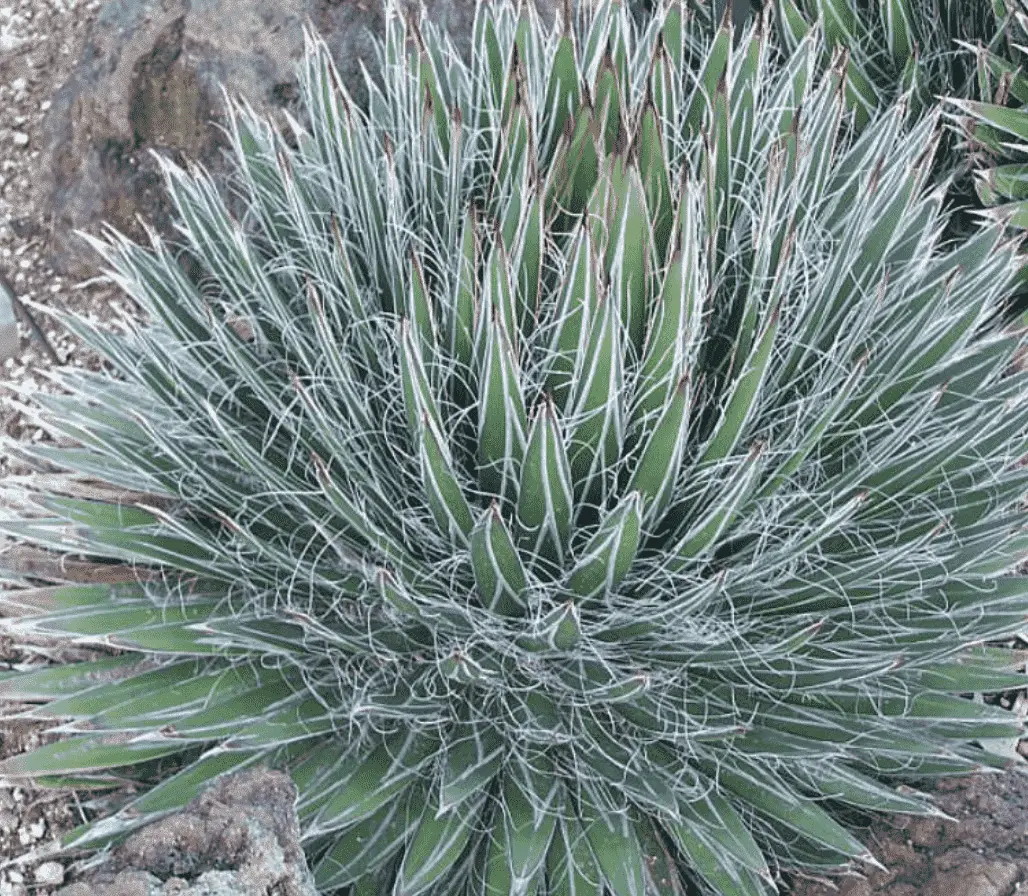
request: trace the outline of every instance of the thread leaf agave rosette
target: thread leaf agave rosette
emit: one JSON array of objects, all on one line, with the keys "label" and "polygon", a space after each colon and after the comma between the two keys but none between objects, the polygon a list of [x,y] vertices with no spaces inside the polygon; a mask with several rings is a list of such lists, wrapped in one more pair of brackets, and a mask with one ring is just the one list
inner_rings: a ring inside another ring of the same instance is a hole
[{"label": "thread leaf agave rosette", "polygon": [[310,125],[290,120],[296,149],[242,102],[229,117],[245,218],[236,220],[206,173],[161,163],[202,283],[191,282],[159,238],[148,251],[118,235],[91,242],[150,320],[112,333],[71,317],[66,324],[109,359],[113,372],[60,371],[68,396],[40,396],[48,428],[76,445],[19,447],[30,456],[137,495],[117,502],[7,488],[33,511],[7,513],[2,531],[39,546],[134,568],[136,580],[113,585],[57,584],[9,592],[7,629],[27,642],[39,633],[116,652],[109,658],[5,674],[0,694],[60,723],[61,741],[0,762],[3,775],[99,787],[131,777],[156,785],[65,841],[92,848],[188,801],[216,776],[260,762],[288,770],[297,786],[299,821],[320,890],[406,894],[679,893],[690,875],[722,895],[772,892],[780,868],[832,869],[870,855],[837,818],[839,807],[933,814],[931,800],[899,782],[1002,765],[980,742],[1021,731],[1012,713],[959,696],[1022,686],[1012,652],[984,645],[1023,629],[1025,579],[1009,574],[1024,548],[1025,377],[1009,363],[1024,340],[994,324],[1017,264],[997,225],[956,246],[942,246],[942,192],[926,188],[939,116],[905,131],[900,105],[851,135],[839,65],[821,77],[814,35],[773,68],[762,28],[705,39],[678,6],[663,7],[640,34],[620,6],[580,7],[550,34],[531,8],[478,7],[469,66],[435,30],[387,8],[382,85],[369,77],[370,114],[348,99],[324,45],[308,31],[300,86]]}]

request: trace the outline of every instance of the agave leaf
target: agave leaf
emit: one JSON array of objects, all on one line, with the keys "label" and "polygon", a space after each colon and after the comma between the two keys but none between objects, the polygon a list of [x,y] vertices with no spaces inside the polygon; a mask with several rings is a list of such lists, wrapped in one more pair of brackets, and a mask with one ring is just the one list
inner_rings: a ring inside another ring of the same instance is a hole
[{"label": "agave leaf", "polygon": [[653,264],[654,240],[653,225],[647,212],[645,190],[637,166],[628,166],[624,176],[614,178],[612,182],[616,206],[616,223],[607,248],[607,262],[611,275],[611,297],[617,297],[620,304],[620,317],[630,342],[637,353],[642,350],[650,281]]},{"label": "agave leaf", "polygon": [[578,752],[579,758],[604,780],[617,781],[619,788],[636,802],[676,817],[678,813],[678,802],[674,788],[660,767],[650,762],[642,750],[635,755],[626,749],[601,725],[587,718],[581,720],[582,745]]},{"label": "agave leaf", "polygon": [[34,671],[6,673],[0,680],[0,698],[13,702],[27,702],[55,700],[65,695],[77,695],[87,689],[104,686],[108,683],[139,681],[140,675],[133,676],[132,672],[144,673],[153,668],[154,662],[130,653],[93,661],[45,667]]},{"label": "agave leaf", "polygon": [[62,774],[103,770],[134,765],[183,751],[189,744],[184,741],[170,741],[166,739],[132,740],[126,735],[100,732],[70,737],[0,761],[0,774],[13,778],[31,777],[40,774]]},{"label": "agave leaf", "polygon": [[[167,711],[186,712],[209,696],[252,688],[256,675],[245,666],[237,670],[217,662],[210,671],[205,668],[206,664],[195,660],[174,663],[118,682],[96,686],[51,702],[36,710],[35,714],[53,718],[69,718],[76,719],[96,717],[104,722],[104,728],[138,727],[146,729],[153,726],[147,722],[148,717],[162,718]],[[138,725],[123,725],[134,720]]]},{"label": "agave leaf", "polygon": [[508,338],[508,333],[499,310],[494,308],[490,314],[483,314],[484,348],[480,382],[478,450],[480,482],[484,491],[508,500],[517,494],[517,484],[525,448],[525,434],[527,423],[516,358]]},{"label": "agave leaf", "polygon": [[664,894],[664,896],[685,896],[686,890],[678,870],[675,856],[656,828],[653,820],[636,812],[632,812],[632,823],[645,859],[644,870],[647,892]]},{"label": "agave leaf", "polygon": [[763,450],[763,444],[756,443],[736,473],[728,481],[718,484],[722,493],[717,496],[713,505],[705,509],[702,516],[690,524],[682,538],[669,552],[669,568],[675,571],[682,569],[697,557],[703,556],[722,536],[736,518],[745,502],[750,499],[762,468],[759,463]]},{"label": "agave leaf", "polygon": [[471,558],[479,595],[485,607],[507,616],[521,616],[526,609],[525,592],[527,585],[527,576],[512,538],[495,502],[481,516],[470,538]]},{"label": "agave leaf", "polygon": [[568,35],[563,35],[558,42],[550,70],[543,108],[542,120],[546,123],[542,146],[545,158],[551,158],[556,148],[557,139],[563,134],[569,118],[580,106],[581,100],[579,79],[572,38]]},{"label": "agave leaf", "polygon": [[662,130],[656,107],[652,100],[644,109],[636,139],[636,156],[646,199],[646,206],[653,233],[653,252],[658,265],[663,265],[671,236],[674,215],[672,201],[671,188],[666,160],[664,156]]},{"label": "agave leaf", "polygon": [[632,414],[633,427],[640,427],[646,417],[665,405],[682,375],[692,368],[702,332],[701,314],[703,310],[700,277],[700,240],[698,230],[698,198],[693,190],[683,189],[680,193],[677,225],[681,244],[669,263],[650,325],[638,380],[636,404]]},{"label": "agave leaf", "polygon": [[609,799],[603,789],[582,781],[579,797],[579,816],[582,820],[585,837],[591,849],[595,863],[608,889],[620,896],[645,896],[644,858],[626,813],[609,807]]},{"label": "agave leaf", "polygon": [[455,295],[448,320],[448,347],[450,355],[459,362],[461,374],[472,369],[477,295],[479,253],[475,209],[470,206],[465,217],[461,241],[460,263],[458,275],[455,279]]},{"label": "agave leaf", "polygon": [[412,252],[410,258],[410,286],[407,305],[407,317],[411,323],[410,328],[418,343],[420,357],[430,365],[435,358],[438,340],[434,309],[429,296],[422,267],[416,255]]},{"label": "agave leaf", "polygon": [[830,766],[823,764],[796,767],[788,772],[799,784],[815,792],[820,796],[871,811],[936,816],[941,814],[926,796],[907,794],[887,787],[845,766],[834,763]]},{"label": "agave leaf", "polygon": [[493,725],[478,719],[472,719],[449,733],[442,766],[439,802],[440,811],[445,812],[487,789],[489,784],[500,770],[504,756],[505,744],[500,734]]},{"label": "agave leaf", "polygon": [[517,518],[519,525],[519,543],[527,548],[531,557],[542,556],[562,565],[570,536],[574,506],[570,470],[553,401],[548,396],[537,411],[529,436],[528,446],[525,453],[517,504]]},{"label": "agave leaf", "polygon": [[608,156],[623,144],[625,126],[622,116],[622,95],[613,61],[608,49],[603,56],[594,87],[594,108],[596,112],[596,120],[603,143],[604,156]]},{"label": "agave leaf", "polygon": [[[438,741],[432,737],[411,732],[402,732],[388,737],[372,749],[352,758],[344,766],[338,758],[328,766],[336,771],[330,781],[323,783],[313,802],[300,806],[306,827],[311,835],[340,829],[370,816],[392,801],[412,783],[420,780],[422,767],[438,748]],[[307,789],[298,785],[301,795]]]},{"label": "agave leaf", "polygon": [[423,477],[431,510],[441,533],[453,543],[461,546],[466,545],[474,524],[471,509],[456,475],[443,438],[435,431],[430,414],[426,412],[423,417],[421,428],[421,453],[420,457]]},{"label": "agave leaf", "polygon": [[545,382],[546,388],[553,397],[556,407],[564,412],[574,380],[573,374],[585,351],[586,345],[584,341],[590,331],[593,310],[599,303],[597,296],[598,284],[592,247],[590,243],[591,229],[583,227],[579,229],[571,254],[570,267],[560,287],[556,307],[553,334],[549,348],[550,360]]},{"label": "agave leaf", "polygon": [[423,815],[410,836],[396,879],[395,892],[400,896],[415,896],[430,890],[458,861],[468,844],[487,794],[481,791],[478,797],[442,812],[432,797],[426,802]]},{"label": "agave leaf", "polygon": [[330,890],[353,883],[377,870],[400,852],[412,827],[417,821],[421,807],[426,803],[427,791],[423,785],[416,783],[402,797],[388,804],[374,814],[337,835],[334,843],[313,869],[315,883],[319,890]]},{"label": "agave leaf", "polygon": [[726,403],[716,426],[698,463],[702,465],[720,460],[730,455],[734,449],[745,425],[752,416],[769,363],[780,320],[780,306],[776,306],[772,311],[761,335],[752,351],[745,367],[732,386],[730,397]]},{"label": "agave leaf", "polygon": [[839,854],[841,864],[848,858],[862,858],[870,855],[867,848],[823,810],[814,804],[791,795],[790,789],[770,770],[750,767],[744,772],[724,766],[705,769],[711,776],[716,775],[718,781],[739,798],[744,799],[763,815],[786,827]]},{"label": "agave leaf", "polygon": [[696,78],[695,86],[688,105],[682,117],[684,128],[683,137],[690,139],[699,135],[703,125],[706,111],[713,107],[715,92],[719,83],[724,79],[732,52],[732,32],[730,26],[724,25],[718,31],[712,42],[701,70]]},{"label": "agave leaf", "polygon": [[650,520],[659,520],[671,498],[677,474],[683,458],[686,433],[689,421],[690,392],[688,375],[681,378],[656,427],[650,436],[634,469],[628,490],[641,492],[645,503],[645,519]]},{"label": "agave leaf", "polygon": [[574,428],[569,447],[569,472],[575,496],[599,504],[604,503],[608,484],[603,474],[612,467],[617,460],[624,437],[623,413],[621,396],[624,382],[623,341],[620,336],[621,325],[616,304],[608,297],[596,296],[596,305],[589,309],[590,322],[587,349],[578,355],[572,383],[571,417],[580,421]]},{"label": "agave leaf", "polygon": [[558,790],[551,768],[546,768],[549,773],[524,770],[522,775],[507,772],[503,778],[503,809],[494,813],[493,831],[490,839],[483,892],[489,896],[506,896],[516,894],[532,895],[539,882],[554,833],[557,816],[554,805]]},{"label": "agave leaf", "polygon": [[581,620],[577,604],[573,601],[568,601],[552,610],[542,617],[534,627],[531,634],[520,636],[515,642],[520,646],[533,652],[546,650],[568,651],[582,640]]},{"label": "agave leaf", "polygon": [[543,217],[543,197],[536,192],[532,197],[525,219],[525,224],[521,239],[520,262],[518,268],[518,279],[517,298],[519,331],[523,338],[527,338],[533,328],[539,309],[539,302],[542,272],[543,241],[545,223]]},{"label": "agave leaf", "polygon": [[676,846],[707,884],[725,896],[763,896],[775,890],[766,884],[752,871],[747,868],[736,866],[730,857],[711,844],[693,828],[686,824],[663,821],[662,825],[668,832]]},{"label": "agave leaf", "polygon": [[552,896],[601,896],[603,889],[603,877],[598,869],[584,831],[573,814],[561,815],[561,823],[555,829],[547,856],[547,882]]},{"label": "agave leaf", "polygon": [[642,518],[642,501],[640,492],[630,491],[621,501],[615,509],[608,514],[583,550],[580,558],[568,576],[567,587],[585,601],[589,601],[599,596],[613,593],[628,574],[636,557],[640,542]]}]

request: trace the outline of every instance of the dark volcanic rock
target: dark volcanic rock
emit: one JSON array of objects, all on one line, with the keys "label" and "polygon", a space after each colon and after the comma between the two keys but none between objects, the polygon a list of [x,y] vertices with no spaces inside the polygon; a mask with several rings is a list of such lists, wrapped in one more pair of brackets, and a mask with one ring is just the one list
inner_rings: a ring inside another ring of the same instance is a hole
[{"label": "dark volcanic rock", "polygon": [[[100,236],[100,224],[105,221],[136,241],[147,242],[136,216],[141,215],[167,239],[176,236],[170,224],[174,213],[151,148],[182,164],[188,159],[201,163],[218,179],[225,171],[226,136],[210,122],[226,125],[219,83],[233,96],[243,95],[258,113],[273,116],[283,125],[282,109],[306,123],[298,111],[298,87],[293,70],[303,54],[302,26],[306,21],[324,38],[347,88],[361,105],[367,102],[361,63],[375,72],[371,35],[381,33],[384,17],[377,0],[108,0],[95,22],[73,76],[57,91],[42,127],[42,169],[52,173],[52,179],[38,185],[37,206],[46,210],[45,232],[56,269],[76,279],[94,276],[100,258],[72,231],[77,228]],[[472,0],[426,0],[427,18],[449,32],[461,53],[468,54],[474,13]],[[554,23],[555,0],[535,0],[544,22]]]},{"label": "dark volcanic rock", "polygon": [[299,831],[294,811],[295,789],[287,775],[263,769],[255,769],[221,778],[183,811],[141,829],[116,849],[97,875],[63,888],[58,892],[64,896],[248,896],[271,894],[278,896],[315,896],[315,890],[299,841]]}]

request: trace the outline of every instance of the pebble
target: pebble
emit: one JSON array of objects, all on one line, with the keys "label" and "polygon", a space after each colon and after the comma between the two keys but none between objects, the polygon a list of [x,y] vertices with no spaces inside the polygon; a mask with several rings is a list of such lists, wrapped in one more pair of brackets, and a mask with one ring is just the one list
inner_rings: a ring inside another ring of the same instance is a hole
[{"label": "pebble", "polygon": [[54,861],[46,861],[37,866],[34,872],[34,879],[37,884],[43,886],[60,886],[64,881],[65,869],[61,863]]},{"label": "pebble", "polygon": [[19,871],[15,869],[8,870],[8,878],[14,883],[20,884],[24,882],[24,875]]},{"label": "pebble", "polygon": [[29,141],[29,136],[23,132],[12,132],[12,139],[15,144],[19,146],[26,146]]}]

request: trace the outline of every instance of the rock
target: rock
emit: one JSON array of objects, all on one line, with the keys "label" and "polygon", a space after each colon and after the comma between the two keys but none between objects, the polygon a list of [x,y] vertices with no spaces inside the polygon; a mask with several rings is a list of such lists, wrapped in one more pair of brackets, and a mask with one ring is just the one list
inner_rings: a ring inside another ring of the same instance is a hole
[{"label": "rock", "polygon": [[793,896],[1013,896],[1028,880],[1028,776],[1016,770],[1003,775],[983,774],[968,778],[941,779],[933,788],[935,804],[951,818],[880,817],[874,821],[871,832],[862,832],[862,839],[869,844],[886,870],[863,869],[861,877],[850,877],[830,883],[798,878],[789,892]]},{"label": "rock", "polygon": [[37,866],[34,871],[34,880],[37,885],[51,887],[60,886],[64,880],[65,871],[64,867],[60,862],[54,861],[46,861]]},{"label": "rock", "polygon": [[[56,93],[42,123],[41,162],[53,178],[38,187],[37,206],[46,212],[45,233],[55,269],[79,280],[94,276],[101,260],[72,230],[77,228],[100,236],[104,220],[138,242],[147,243],[145,231],[135,219],[139,213],[165,237],[177,237],[170,224],[174,215],[158,167],[148,150],[155,148],[182,165],[186,158],[201,162],[215,178],[227,170],[223,152],[229,141],[209,122],[226,123],[219,83],[233,96],[243,95],[259,114],[272,115],[283,125],[282,109],[301,120],[294,67],[303,55],[302,25],[306,20],[324,38],[345,84],[359,103],[367,103],[360,63],[375,71],[370,32],[381,33],[384,17],[378,0],[108,0],[94,23],[72,77]],[[473,0],[426,0],[427,16],[448,32],[467,59],[475,6]],[[534,0],[544,21],[551,25],[558,0]]]},{"label": "rock", "polygon": [[61,896],[249,896],[274,892],[278,896],[317,896],[299,841],[299,830],[293,807],[297,791],[287,775],[259,768],[221,778],[180,812],[141,829],[119,846],[94,876],[58,890]]}]

